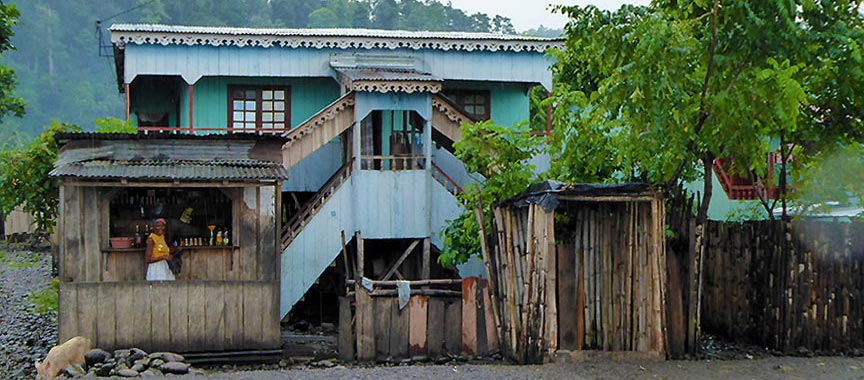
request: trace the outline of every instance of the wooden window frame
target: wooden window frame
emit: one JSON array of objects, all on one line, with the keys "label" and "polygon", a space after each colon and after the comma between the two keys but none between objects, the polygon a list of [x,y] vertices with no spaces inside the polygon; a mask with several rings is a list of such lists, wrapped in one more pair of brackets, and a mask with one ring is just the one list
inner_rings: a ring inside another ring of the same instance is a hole
[{"label": "wooden window frame", "polygon": [[[281,133],[289,131],[291,127],[291,87],[283,85],[251,85],[233,84],[228,86],[227,91],[227,128],[229,133],[234,133],[233,108],[233,101],[235,100],[233,96],[234,91],[245,91],[254,90],[256,93],[255,126],[254,133]],[[285,92],[285,116],[284,121],[285,127],[282,129],[263,129],[262,104],[262,90],[281,90]],[[247,129],[242,132],[248,132]]]},{"label": "wooden window frame", "polygon": [[[452,89],[448,89],[442,92],[465,112],[480,120],[491,120],[491,94],[489,90]],[[469,96],[480,96],[484,99],[486,107],[485,113],[481,114],[470,113],[466,109],[466,104],[465,99]]]}]

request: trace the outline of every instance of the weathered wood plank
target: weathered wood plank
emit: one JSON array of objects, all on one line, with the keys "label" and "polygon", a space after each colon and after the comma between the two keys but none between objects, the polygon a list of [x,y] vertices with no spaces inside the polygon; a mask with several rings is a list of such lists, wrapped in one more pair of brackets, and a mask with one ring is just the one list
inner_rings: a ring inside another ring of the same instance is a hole
[{"label": "weathered wood plank", "polygon": [[224,287],[224,317],[225,321],[224,342],[225,349],[239,349],[245,347],[244,342],[244,338],[243,319],[244,313],[243,290],[242,285],[232,284],[226,284]]},{"label": "weathered wood plank", "polygon": [[82,217],[82,229],[83,251],[78,257],[84,267],[84,272],[83,281],[92,282],[101,281],[101,277],[103,265],[102,260],[102,254],[100,248],[100,233],[101,229],[100,215],[101,215],[99,190],[96,188],[84,188],[81,190],[83,204],[81,209]]},{"label": "weathered wood plank", "polygon": [[410,316],[409,321],[409,354],[413,356],[420,355],[426,355],[428,352],[428,339],[427,335],[428,321],[428,297],[417,295],[410,298],[408,307]]},{"label": "weathered wood plank", "polygon": [[97,340],[92,342],[99,347],[103,347],[107,350],[115,348],[115,333],[116,329],[114,288],[113,284],[100,284],[97,289],[98,293],[98,298],[95,302],[97,306],[97,330],[96,332]]},{"label": "weathered wood plank", "polygon": [[444,350],[445,330],[449,327],[445,323],[445,301],[438,297],[430,297],[428,305],[428,327],[427,331],[428,337],[428,352],[430,356],[437,356],[442,354]]},{"label": "weathered wood plank", "polygon": [[208,350],[218,351],[224,349],[224,342],[226,334],[225,314],[235,312],[225,309],[225,287],[222,283],[216,282],[211,282],[204,285],[205,308],[206,312],[203,316],[193,316],[197,318],[203,317],[206,331],[204,339],[204,343]]},{"label": "weathered wood plank", "polygon": [[577,277],[575,271],[576,266],[573,246],[565,243],[559,245],[557,249],[558,261],[557,269],[558,287],[558,308],[560,312],[559,317],[559,348],[566,350],[577,350],[576,342],[577,338],[577,317],[581,310],[577,309],[576,302],[577,297],[576,286]]},{"label": "weathered wood plank", "polygon": [[469,355],[476,355],[478,351],[477,334],[478,336],[477,325],[478,321],[477,304],[477,285],[476,287],[477,278],[472,277],[463,279],[462,288],[463,295],[462,300],[462,311],[461,315],[462,325],[462,352]]},{"label": "weathered wood plank", "polygon": [[77,288],[76,284],[62,282],[59,284],[58,301],[58,315],[63,317],[58,318],[58,334],[59,342],[64,342],[73,337],[78,335],[77,318],[78,313],[77,302]]},{"label": "weathered wood plank", "polygon": [[357,330],[357,359],[360,361],[370,361],[374,360],[376,351],[374,333],[375,335],[373,310],[374,312],[373,301],[367,290],[360,286],[356,286],[355,294],[356,296],[356,304],[357,316],[356,320]]},{"label": "weathered wood plank", "polygon": [[154,283],[152,286],[151,309],[152,337],[151,341],[152,345],[151,349],[158,350],[171,350],[171,344],[170,311],[171,291],[175,288],[174,283]]},{"label": "weathered wood plank", "polygon": [[188,291],[188,342],[190,351],[201,351],[205,350],[207,346],[205,338],[207,333],[206,322],[206,285],[201,282],[196,281],[187,283]]},{"label": "weathered wood plank", "polygon": [[136,293],[135,295],[133,284],[120,282],[114,285],[115,291],[114,295],[116,302],[115,314],[116,320],[116,331],[115,342],[118,347],[132,347],[135,342],[135,314],[134,305],[136,301]]},{"label": "weathered wood plank", "polygon": [[462,303],[459,301],[452,301],[445,304],[445,326],[447,326],[444,339],[445,351],[452,355],[460,354],[462,350]]},{"label": "weathered wood plank", "polygon": [[391,324],[391,311],[396,298],[388,297],[379,297],[371,299],[373,303],[375,331],[375,338],[376,360],[383,361],[387,359],[387,357],[392,355],[390,348],[391,335],[392,331]]},{"label": "weathered wood plank", "polygon": [[[339,358],[344,361],[352,361],[355,359],[354,352],[354,345],[353,326],[352,322],[353,316],[351,310],[351,300],[346,297],[339,297],[339,320],[338,333],[339,331],[338,342]],[[392,311],[388,310],[388,314],[392,313]]]},{"label": "weathered wood plank", "polygon": [[133,346],[149,352],[151,347],[152,337],[151,295],[152,287],[148,284],[144,286],[133,286],[129,289],[132,294],[132,320],[134,324],[133,329]]},{"label": "weathered wood plank", "polygon": [[394,358],[405,358],[409,357],[409,331],[410,327],[409,322],[409,310],[407,306],[402,310],[399,309],[398,301],[391,304],[391,315],[390,319],[391,327],[389,347],[390,351]]},{"label": "weathered wood plank", "polygon": [[189,288],[188,283],[183,283],[177,282],[172,288],[169,295],[169,322],[168,326],[170,333],[170,345],[173,350],[180,352],[186,352],[190,350],[189,339],[189,313],[190,309],[189,304]]},{"label": "weathered wood plank", "polygon": [[260,347],[263,342],[263,322],[265,311],[261,298],[262,294],[260,290],[261,286],[256,283],[245,283],[243,287],[243,299],[244,303],[243,312],[243,321],[244,341],[246,348],[253,348]]}]

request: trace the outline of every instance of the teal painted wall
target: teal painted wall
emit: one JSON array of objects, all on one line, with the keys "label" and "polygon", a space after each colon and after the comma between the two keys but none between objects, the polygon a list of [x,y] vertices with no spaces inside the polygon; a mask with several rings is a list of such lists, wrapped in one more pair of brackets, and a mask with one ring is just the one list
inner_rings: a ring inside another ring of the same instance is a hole
[{"label": "teal painted wall", "polygon": [[[281,78],[259,77],[204,77],[194,85],[193,104],[193,119],[195,128],[227,128],[227,90],[229,85],[277,85],[290,86],[291,106],[290,126],[295,127],[340,97],[340,90],[336,81],[331,78]],[[181,126],[188,126],[188,91],[184,87],[181,91]]]},{"label": "teal painted wall", "polygon": [[[752,220],[764,220],[769,218],[760,202],[756,200],[730,200],[722,187],[716,175],[712,175],[712,195],[708,211],[708,218],[712,220],[725,221]],[[701,179],[685,184],[685,188],[690,192],[694,194],[700,194],[700,200],[704,187],[704,181]]]},{"label": "teal painted wall", "polygon": [[528,120],[530,116],[529,111],[529,96],[528,92],[529,86],[523,83],[493,82],[465,81],[445,81],[443,85],[445,93],[450,88],[456,89],[485,90],[490,90],[490,112],[491,120],[496,124],[502,126],[510,126]]},{"label": "teal painted wall", "polygon": [[163,126],[175,127],[177,123],[177,102],[178,94],[174,88],[162,85],[156,80],[152,78],[142,77],[137,79],[130,87],[130,118],[134,125],[138,126],[138,113],[168,113],[168,125]]}]

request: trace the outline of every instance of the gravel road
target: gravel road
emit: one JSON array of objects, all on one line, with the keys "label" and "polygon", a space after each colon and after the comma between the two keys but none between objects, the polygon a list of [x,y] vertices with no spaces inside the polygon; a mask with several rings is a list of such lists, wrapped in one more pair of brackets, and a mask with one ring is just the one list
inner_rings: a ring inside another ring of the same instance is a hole
[{"label": "gravel road", "polygon": [[50,348],[57,343],[57,322],[56,313],[50,312],[36,315],[32,311],[26,296],[31,292],[43,289],[50,284],[50,254],[27,251],[11,250],[4,245],[0,249],[0,378],[14,380],[35,378],[34,360],[41,360]]},{"label": "gravel road", "polygon": [[864,358],[819,357],[813,358],[770,357],[758,360],[635,362],[618,362],[600,359],[577,363],[563,363],[529,366],[501,365],[441,365],[361,368],[294,369],[276,371],[254,371],[209,373],[205,375],[172,376],[171,379],[222,380],[286,380],[290,379],[321,380],[366,379],[371,380],[436,380],[465,379],[488,380],[527,380],[531,379],[560,380],[691,379],[717,380],[746,379],[768,380],[775,379],[804,379],[827,380],[864,379]]}]

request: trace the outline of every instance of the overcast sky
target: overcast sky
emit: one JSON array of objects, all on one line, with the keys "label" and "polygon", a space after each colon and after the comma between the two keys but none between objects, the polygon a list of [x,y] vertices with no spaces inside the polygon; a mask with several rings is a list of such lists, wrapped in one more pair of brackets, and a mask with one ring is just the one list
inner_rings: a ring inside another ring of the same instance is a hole
[{"label": "overcast sky", "polygon": [[[453,8],[457,8],[469,13],[482,12],[491,15],[498,14],[510,18],[516,30],[520,32],[543,25],[548,28],[563,28],[566,22],[566,18],[558,14],[553,14],[547,9],[549,4],[582,5],[592,4],[600,8],[612,10],[617,9],[623,4],[630,4],[647,5],[650,0],[451,0]],[[442,0],[445,4],[447,0]]]}]

